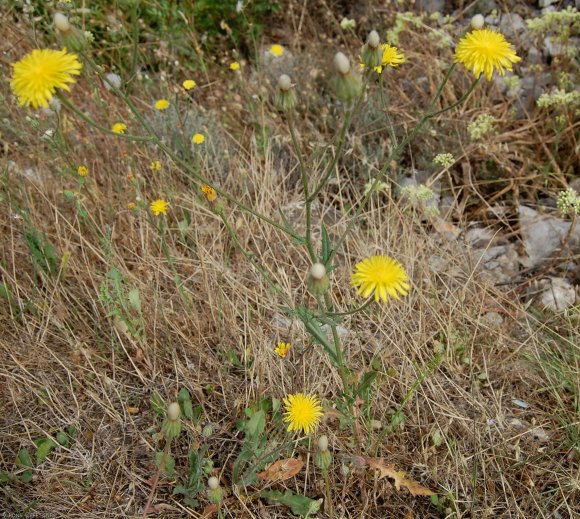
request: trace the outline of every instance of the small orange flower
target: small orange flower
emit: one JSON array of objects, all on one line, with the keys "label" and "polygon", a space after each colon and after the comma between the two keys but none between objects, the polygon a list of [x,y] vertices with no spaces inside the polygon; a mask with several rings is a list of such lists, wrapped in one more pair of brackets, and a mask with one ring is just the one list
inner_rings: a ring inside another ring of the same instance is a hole
[{"label": "small orange flower", "polygon": [[206,199],[210,202],[212,202],[217,198],[217,194],[214,188],[206,184],[202,184],[204,185],[201,185],[201,190]]}]

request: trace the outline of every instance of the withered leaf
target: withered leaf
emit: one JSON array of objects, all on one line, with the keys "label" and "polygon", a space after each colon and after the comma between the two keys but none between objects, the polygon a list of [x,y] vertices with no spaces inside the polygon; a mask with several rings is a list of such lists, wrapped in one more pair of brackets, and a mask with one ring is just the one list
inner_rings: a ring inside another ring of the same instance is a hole
[{"label": "withered leaf", "polygon": [[393,479],[395,487],[399,492],[402,486],[407,489],[413,496],[429,496],[434,495],[434,492],[411,479],[407,478],[404,471],[397,471],[393,464],[386,464],[382,458],[376,458],[366,457],[365,460],[369,467],[380,471],[379,479],[386,477]]},{"label": "withered leaf", "polygon": [[278,481],[289,479],[299,473],[304,464],[303,460],[291,458],[287,459],[279,460],[269,466],[263,471],[258,474],[258,475],[261,480]]}]

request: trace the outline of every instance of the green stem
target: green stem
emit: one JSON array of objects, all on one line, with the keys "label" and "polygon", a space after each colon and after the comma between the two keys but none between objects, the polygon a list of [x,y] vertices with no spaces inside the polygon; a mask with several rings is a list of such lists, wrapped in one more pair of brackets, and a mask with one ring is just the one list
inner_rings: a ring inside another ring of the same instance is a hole
[{"label": "green stem", "polygon": [[[124,101],[137,120],[150,135],[150,137],[139,139],[153,142],[163,151],[176,163],[193,176],[193,178],[199,182],[210,185],[220,196],[247,212],[278,229],[284,232],[300,243],[303,241],[303,237],[297,234],[293,229],[289,228],[254,210],[222,190],[206,178],[202,176],[187,162],[178,156],[166,145],[159,138],[129,98],[109,82],[112,91]],[[130,136],[120,135],[105,129],[96,123],[76,109],[74,113],[78,113],[86,122],[97,128],[120,137],[128,137]],[[82,54],[86,61],[96,73],[100,76],[98,68],[87,55]]]},{"label": "green stem", "polygon": [[288,112],[287,117],[292,143],[296,154],[298,158],[302,180],[305,200],[306,222],[306,227],[305,240],[307,249],[312,263],[316,263],[316,256],[312,242],[312,201],[309,196],[308,177],[307,171],[303,156],[296,135],[293,116],[291,112]]},{"label": "green stem", "polygon": [[352,315],[364,310],[365,309],[372,303],[374,302],[374,298],[369,298],[364,304],[351,310],[344,312],[342,312],[326,313],[327,316],[332,317],[341,316]]},{"label": "green stem", "polygon": [[[310,195],[309,200],[311,202],[313,201],[324,187],[332,174],[340,156],[341,156],[345,141],[346,133],[355,114],[359,110],[365,95],[362,92],[356,103],[347,113],[338,138],[337,148],[331,162],[327,168],[323,178]],[[363,92],[366,90],[363,87]]]},{"label": "green stem", "polygon": [[[350,393],[350,386],[348,382],[348,376],[340,341],[340,338],[338,334],[336,324],[330,324],[336,354],[336,358],[339,374],[342,381],[344,393],[347,398]],[[328,292],[324,294],[324,300],[326,308],[326,312],[332,313],[334,309],[331,297]]]},{"label": "green stem", "polygon": [[77,108],[65,97],[57,94],[62,104],[74,113],[80,118],[88,124],[101,131],[107,134],[123,139],[132,141],[145,142],[149,142],[153,140],[151,137],[147,137],[130,135],[123,134],[115,132],[97,123],[92,119]]},{"label": "green stem", "polygon": [[384,69],[379,78],[379,90],[381,102],[387,121],[387,126],[391,140],[392,146],[397,148],[397,138],[396,134],[392,120],[388,111],[389,107],[389,102],[388,97],[385,92],[384,83]]},{"label": "green stem", "polygon": [[291,302],[283,292],[278,284],[273,281],[264,267],[256,260],[255,255],[244,248],[239,241],[236,232],[227,219],[222,209],[219,214],[219,215],[234,245],[246,258],[249,262],[264,278],[272,290],[283,298],[285,303],[291,306]]},{"label": "green stem", "polygon": [[[417,125],[391,152],[379,174],[368,191],[359,204],[354,214],[330,255],[329,262],[341,247],[357,221],[361,213],[366,206],[372,194],[379,183],[383,180],[385,173],[391,162],[397,158],[406,145],[410,143],[428,120],[443,111],[433,112],[434,107],[438,101],[442,93],[443,89],[456,65],[454,62],[449,68],[438,88],[429,106]],[[475,79],[468,92],[469,95],[479,80],[479,79]],[[460,99],[461,103],[467,98],[467,94]],[[453,105],[456,106],[459,101]]]}]

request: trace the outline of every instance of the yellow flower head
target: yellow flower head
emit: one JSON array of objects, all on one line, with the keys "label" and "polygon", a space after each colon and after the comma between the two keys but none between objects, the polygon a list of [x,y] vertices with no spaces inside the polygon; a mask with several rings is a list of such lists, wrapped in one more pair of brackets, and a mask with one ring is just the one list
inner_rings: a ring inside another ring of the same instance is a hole
[{"label": "yellow flower head", "polygon": [[382,44],[381,46],[383,50],[382,62],[382,66],[390,66],[395,67],[402,63],[406,61],[405,57],[403,53],[398,51],[397,47],[392,46],[388,44]]},{"label": "yellow flower head", "polygon": [[217,198],[217,194],[215,190],[210,186],[206,184],[202,184],[201,186],[201,190],[206,199],[210,202],[212,202]]},{"label": "yellow flower head", "polygon": [[81,177],[86,177],[89,173],[89,171],[87,167],[83,165],[79,165],[77,169],[77,174]]},{"label": "yellow flower head", "polygon": [[487,79],[491,80],[495,68],[500,75],[504,75],[506,69],[512,71],[512,64],[522,60],[517,56],[513,47],[505,38],[502,34],[488,29],[479,29],[472,31],[461,38],[457,46],[455,54],[455,61],[462,64],[467,68],[472,70],[478,79],[483,72]]},{"label": "yellow flower head", "polygon": [[196,87],[196,83],[194,80],[188,79],[190,80],[185,80],[182,84],[183,88],[186,90],[190,90]]},{"label": "yellow flower head", "polygon": [[286,357],[291,347],[292,346],[288,343],[280,342],[279,341],[274,351],[282,358]]},{"label": "yellow flower head", "polygon": [[279,44],[275,44],[271,46],[269,50],[272,55],[276,57],[281,57],[284,53],[285,52],[283,47]]},{"label": "yellow flower head", "polygon": [[150,209],[152,213],[156,216],[158,216],[161,214],[166,215],[169,204],[168,202],[162,199],[156,199],[150,203]]},{"label": "yellow flower head", "polygon": [[136,203],[134,202],[128,202],[127,207],[130,210],[134,210],[136,207]]},{"label": "yellow flower head", "polygon": [[126,132],[127,126],[126,124],[121,122],[117,122],[111,127],[112,132],[119,134],[123,134]]},{"label": "yellow flower head", "polygon": [[55,93],[57,88],[69,91],[71,90],[67,83],[75,83],[74,75],[79,75],[82,67],[76,54],[71,54],[64,50],[35,49],[19,61],[13,65],[13,75],[11,83],[11,88],[18,98],[20,105],[33,106],[36,110],[39,106],[46,108]]},{"label": "yellow flower head", "polygon": [[164,99],[160,99],[156,101],[154,105],[155,109],[159,110],[161,111],[166,109],[170,106],[170,102],[168,100]]},{"label": "yellow flower head", "polygon": [[152,161],[150,165],[151,170],[156,171],[160,171],[162,166],[161,167],[161,162],[157,160],[158,161]]},{"label": "yellow flower head", "polygon": [[204,135],[200,133],[195,133],[192,138],[192,142],[197,145],[204,143],[205,139],[205,137]]},{"label": "yellow flower head", "polygon": [[389,296],[393,298],[398,299],[400,295],[406,296],[410,288],[407,275],[403,267],[399,262],[392,258],[384,256],[371,256],[356,264],[352,274],[350,284],[358,288],[357,294],[361,294],[366,298],[374,293],[375,301],[387,301]]},{"label": "yellow flower head", "polygon": [[237,71],[240,69],[240,65],[239,62],[235,61],[231,63],[229,67],[231,71]]},{"label": "yellow flower head", "polygon": [[316,396],[312,395],[306,395],[302,393],[289,394],[284,400],[285,410],[283,421],[288,423],[288,431],[298,431],[302,430],[305,434],[309,434],[314,431],[317,426],[320,419],[324,415],[320,402]]}]

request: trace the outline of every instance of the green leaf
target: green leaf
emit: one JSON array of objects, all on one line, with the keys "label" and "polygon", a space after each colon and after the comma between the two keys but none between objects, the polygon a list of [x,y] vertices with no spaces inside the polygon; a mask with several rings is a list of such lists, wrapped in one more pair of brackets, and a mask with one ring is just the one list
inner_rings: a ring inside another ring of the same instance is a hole
[{"label": "green leaf", "polygon": [[180,405],[183,413],[185,417],[191,420],[193,417],[193,411],[190,393],[186,388],[181,388],[178,394],[178,402]]},{"label": "green leaf", "polygon": [[255,412],[246,425],[246,434],[252,439],[257,439],[258,436],[264,432],[265,428],[265,414],[263,410],[258,410],[260,411]]},{"label": "green leaf", "polygon": [[64,447],[68,447],[69,443],[69,438],[64,432],[60,431],[56,433],[56,439],[59,444]]},{"label": "green leaf", "polygon": [[156,392],[150,396],[150,404],[153,411],[159,416],[164,417],[165,415],[166,404],[162,397]]},{"label": "green leaf", "polygon": [[371,386],[374,381],[378,375],[378,372],[374,371],[369,371],[364,374],[362,379],[357,388],[357,392],[360,397],[364,397],[368,396]]},{"label": "green leaf", "polygon": [[7,472],[1,471],[0,474],[0,484],[8,482],[12,480],[12,476],[11,474]]},{"label": "green leaf", "polygon": [[244,367],[234,350],[230,348],[226,353],[229,362],[236,367],[240,368]]},{"label": "green leaf", "polygon": [[20,477],[21,481],[25,483],[29,483],[31,480],[32,482],[33,474],[31,470],[25,470]]},{"label": "green leaf", "polygon": [[27,449],[26,448],[22,448],[18,453],[16,460],[16,465],[18,466],[31,468],[33,467],[33,463],[29,453]]},{"label": "green leaf", "polygon": [[313,500],[305,496],[297,495],[288,490],[283,494],[279,491],[266,491],[260,492],[260,496],[266,498],[270,503],[277,504],[281,504],[289,507],[294,514],[304,517],[317,513],[321,505],[321,500]]},{"label": "green leaf", "polygon": [[139,289],[136,289],[136,288],[129,291],[127,296],[131,307],[138,312],[141,313],[141,305],[140,294]]},{"label": "green leaf", "polygon": [[170,455],[163,452],[157,452],[155,456],[155,463],[159,468],[163,472],[168,476],[172,476],[174,472],[175,466],[175,459]]},{"label": "green leaf", "polygon": [[37,465],[41,464],[46,458],[51,451],[57,447],[57,443],[50,438],[44,438],[36,441],[35,442],[37,446],[37,451],[36,455],[37,461]]},{"label": "green leaf", "polygon": [[333,251],[331,242],[326,228],[323,222],[321,225],[322,243],[321,259],[322,263],[326,266],[330,259]]},{"label": "green leaf", "polygon": [[195,423],[198,423],[203,412],[203,409],[201,405],[198,405],[193,408],[192,416],[191,420]]}]

